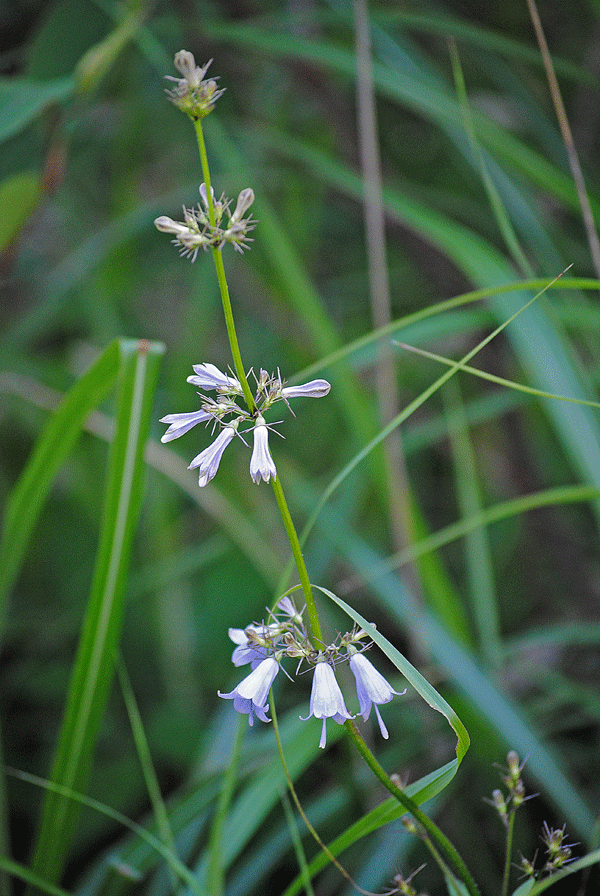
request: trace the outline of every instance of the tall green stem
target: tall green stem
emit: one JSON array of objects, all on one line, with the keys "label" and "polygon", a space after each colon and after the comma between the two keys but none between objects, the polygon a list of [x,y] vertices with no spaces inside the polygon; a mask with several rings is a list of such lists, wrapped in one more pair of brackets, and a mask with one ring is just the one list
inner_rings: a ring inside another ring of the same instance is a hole
[{"label": "tall green stem", "polygon": [[[315,601],[299,541],[279,479],[272,479],[273,489],[282,518],[290,543],[303,591],[308,613],[311,631],[317,641],[322,642],[322,635]],[[256,408],[253,396],[247,381],[235,328],[233,314],[222,256],[221,249],[213,249],[213,257],[221,296],[227,331],[235,369],[249,412],[253,413]],[[212,194],[209,163],[202,129],[201,120],[193,120],[199,149],[201,164],[206,191],[207,204],[210,224],[214,227],[216,223],[215,209]]]},{"label": "tall green stem", "polygon": [[423,828],[445,856],[455,871],[462,880],[471,896],[479,896],[479,890],[462,858],[454,846],[438,827],[422,812],[417,804],[399,787],[394,783],[374,757],[361,736],[355,723],[351,720],[347,720],[343,725],[361,756],[382,784],[407,810]]}]

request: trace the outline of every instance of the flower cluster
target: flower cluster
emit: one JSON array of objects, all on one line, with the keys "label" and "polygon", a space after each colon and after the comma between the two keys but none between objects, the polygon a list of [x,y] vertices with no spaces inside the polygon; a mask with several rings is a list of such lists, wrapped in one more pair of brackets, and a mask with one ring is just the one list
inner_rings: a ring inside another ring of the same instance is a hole
[{"label": "flower cluster", "polygon": [[211,112],[218,98],[224,93],[224,89],[217,90],[217,79],[203,79],[212,62],[212,59],[202,67],[196,66],[195,59],[192,53],[181,49],[175,56],[174,65],[183,77],[165,76],[167,80],[173,81],[175,86],[166,92],[170,99],[179,108],[196,120],[202,119]]},{"label": "flower cluster", "polygon": [[[243,218],[254,201],[254,192],[250,187],[240,191],[234,212],[230,211],[231,201],[223,195],[217,201],[212,186],[210,193],[210,203],[206,184],[202,183],[199,189],[202,202],[197,207],[189,209],[183,206],[183,221],[176,221],[167,216],[160,216],[153,222],[159,231],[173,234],[175,238],[172,242],[180,248],[180,254],[191,258],[192,262],[196,259],[199,250],[212,248],[221,249],[225,243],[230,243],[241,254],[253,240],[247,234],[255,228],[257,222],[250,216]],[[211,223],[211,205],[214,219]]]},{"label": "flower cluster", "polygon": [[319,747],[324,748],[326,744],[326,719],[331,718],[339,724],[355,717],[347,711],[342,692],[337,682],[334,667],[347,659],[355,677],[360,713],[366,722],[369,717],[371,708],[374,704],[382,736],[388,739],[388,732],[377,706],[391,701],[394,695],[399,695],[366,657],[363,652],[369,645],[362,645],[361,641],[367,637],[364,631],[356,629],[337,638],[335,642],[321,649],[316,649],[307,636],[302,617],[289,597],[285,597],[277,604],[278,612],[270,615],[271,622],[259,624],[253,623],[245,629],[229,629],[229,636],[236,645],[231,658],[235,666],[250,664],[252,671],[229,693],[218,692],[222,698],[233,700],[234,710],[249,715],[249,724],[253,725],[255,716],[264,721],[269,721],[268,693],[281,667],[283,657],[293,657],[314,667],[309,712],[306,717],[300,717],[304,722],[312,716],[323,721]]},{"label": "flower cluster", "polygon": [[159,421],[168,424],[168,428],[161,438],[162,443],[168,442],[186,433],[198,423],[211,423],[219,428],[219,432],[213,443],[197,455],[189,465],[189,469],[198,469],[200,487],[204,486],[213,479],[217,472],[224,451],[236,435],[246,444],[239,429],[241,424],[249,427],[242,432],[253,431],[253,448],[250,464],[250,476],[255,483],[276,479],[276,468],[270,453],[268,442],[269,430],[273,428],[266,423],[264,415],[273,404],[283,401],[289,406],[289,399],[303,396],[310,397],[321,397],[327,395],[331,385],[325,380],[315,380],[299,386],[285,386],[279,374],[271,376],[262,370],[256,380],[256,389],[253,412],[243,409],[238,403],[243,396],[242,386],[235,376],[222,373],[217,367],[209,363],[193,365],[194,375],[187,378],[188,383],[216,393],[216,398],[199,393],[202,399],[200,411],[167,415]]}]

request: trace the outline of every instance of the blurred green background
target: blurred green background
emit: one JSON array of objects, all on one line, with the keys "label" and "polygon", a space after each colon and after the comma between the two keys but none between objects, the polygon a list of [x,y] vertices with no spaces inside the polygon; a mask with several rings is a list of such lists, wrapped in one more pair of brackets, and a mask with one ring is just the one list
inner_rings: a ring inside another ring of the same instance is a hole
[{"label": "blurred green background", "polygon": [[[206,800],[184,828],[190,865],[204,854],[207,819],[236,719],[215,693],[234,687],[227,628],[262,619],[289,555],[271,490],[249,482],[247,452],[228,449],[214,484],[201,492],[185,466],[208,442],[201,428],[160,450],[161,416],[198,407],[194,388],[185,382],[193,364],[208,361],[226,369],[230,358],[212,259],[202,252],[191,265],[151,223],[197,203],[200,170],[192,126],[163,93],[175,51],[189,48],[227,90],[204,125],[214,187],[231,197],[248,185],[256,193],[254,245],[243,257],[225,249],[225,263],[245,365],[291,377],[325,358],[318,374],[333,380],[330,398],[297,406],[271,445],[299,529],[324,488],[378,430],[377,345],[371,340],[334,366],[328,355],[372,331],[356,99],[353,5],[344,0],[271,2],[158,2],[128,7],[102,0],[5,0],[0,6],[0,230],[1,254],[0,495],[5,503],[57,401],[115,337],[144,338],[166,344],[152,421],[145,492],[129,577],[121,645],[163,793],[175,801],[192,792]],[[411,506],[410,542],[521,496],[542,494],[534,509],[517,508],[416,560],[391,597],[369,581],[368,569],[401,549],[393,524],[396,496],[379,449],[349,474],[328,504],[305,548],[311,578],[337,592],[383,631],[456,707],[472,735],[472,748],[458,777],[433,807],[437,820],[460,848],[486,894],[499,892],[504,831],[487,804],[509,746],[531,755],[529,790],[540,794],[523,811],[516,845],[530,858],[538,847],[541,821],[566,826],[572,839],[593,846],[600,782],[599,605],[600,416],[596,409],[545,400],[462,372],[416,411],[401,428],[406,471],[391,475]],[[370,3],[373,70],[384,191],[391,316],[394,321],[471,290],[557,276],[569,264],[571,278],[597,278],[566,154],[525,0],[432,2]],[[4,762],[11,767],[48,777],[94,565],[113,400],[108,399],[57,474],[6,611],[0,693]],[[548,392],[597,400],[600,371],[598,283],[550,290],[471,362],[489,373]],[[600,194],[600,4],[595,0],[540,0],[539,9],[595,214]],[[142,822],[150,805],[122,697],[115,686],[104,717],[88,793]],[[540,289],[532,286],[441,311],[394,333],[393,337],[457,360]],[[444,724],[411,695],[383,709],[391,740],[375,745],[385,767],[413,780],[453,757],[453,740]],[[350,781],[347,751],[341,743],[316,762],[298,784],[327,840],[381,797],[361,771]],[[127,840],[121,826],[96,812],[83,810],[64,882],[85,891],[168,888],[167,878],[101,877]],[[232,859],[231,890],[282,892],[296,870],[276,804]],[[396,866],[415,867],[411,845],[397,831],[347,855],[348,864],[365,886],[384,886]],[[8,813],[14,857],[27,861],[37,828],[43,790],[8,777]],[[393,345],[397,411],[423,392],[446,368]],[[244,776],[277,762],[269,730],[246,739]],[[433,645],[402,597],[404,583],[450,637]],[[499,702],[474,698],[457,643],[468,649]],[[292,720],[307,708],[308,682],[279,693],[279,714]],[[417,880],[432,893],[443,892],[429,866]],[[330,870],[319,892],[342,890],[343,880]],[[461,101],[452,54],[459,61],[468,101]],[[324,605],[331,633],[346,622]],[[583,494],[547,490],[582,486]]]}]

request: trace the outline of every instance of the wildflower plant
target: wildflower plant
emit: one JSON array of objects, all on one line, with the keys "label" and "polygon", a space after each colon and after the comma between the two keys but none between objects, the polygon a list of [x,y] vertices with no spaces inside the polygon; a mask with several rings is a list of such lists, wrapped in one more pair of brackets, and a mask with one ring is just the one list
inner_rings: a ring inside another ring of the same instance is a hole
[{"label": "wildflower plant", "polygon": [[[299,717],[305,721],[313,717],[321,721],[320,749],[327,746],[327,719],[344,727],[363,760],[425,833],[425,839],[448,873],[457,875],[471,896],[479,891],[457,850],[405,791],[387,775],[361,736],[338,680],[339,666],[347,662],[354,677],[359,711],[366,723],[374,705],[382,738],[390,737],[378,708],[407,692],[396,690],[363,653],[383,636],[350,608],[346,608],[357,624],[351,630],[327,641],[322,630],[317,604],[300,543],[288,506],[268,438],[282,422],[269,419],[273,406],[284,404],[293,413],[290,403],[302,397],[325,398],[331,390],[328,380],[316,379],[301,385],[287,385],[279,372],[245,370],[237,335],[222,253],[229,243],[240,252],[250,247],[249,234],[258,224],[247,212],[254,200],[254,191],[248,187],[239,194],[234,211],[230,212],[232,202],[223,195],[218,200],[213,189],[201,122],[212,110],[220,94],[215,79],[204,80],[209,65],[197,66],[191,53],[181,50],[174,62],[181,75],[168,97],[190,117],[196,131],[203,177],[200,187],[201,203],[195,208],[184,208],[182,222],[161,215],[154,223],[158,230],[172,235],[181,255],[195,261],[200,249],[212,252],[219,285],[233,366],[227,373],[212,360],[193,365],[194,374],[187,381],[199,389],[200,408],[193,412],[167,414],[161,421],[168,426],[161,439],[166,443],[187,434],[201,423],[211,430],[212,441],[191,460],[190,469],[198,470],[200,488],[208,485],[217,474],[225,450],[236,439],[247,445],[252,440],[249,474],[254,484],[271,483],[301,583],[277,599],[265,622],[254,622],[241,629],[231,629],[229,635],[235,646],[231,659],[236,667],[250,664],[251,671],[229,692],[218,691],[220,698],[231,702],[234,710],[248,717],[249,725],[272,722],[291,793],[304,820],[328,857],[347,875],[306,819],[289,776],[274,712],[273,686],[285,661],[293,659],[299,672],[313,672],[308,713]],[[445,714],[459,735],[459,749],[462,754],[469,740],[463,725],[439,695],[428,701]],[[395,662],[421,694],[431,691],[413,667],[403,658]],[[298,612],[290,593],[300,590],[305,609]],[[320,586],[318,590],[345,608],[344,602]],[[384,639],[390,657],[398,652]]]}]

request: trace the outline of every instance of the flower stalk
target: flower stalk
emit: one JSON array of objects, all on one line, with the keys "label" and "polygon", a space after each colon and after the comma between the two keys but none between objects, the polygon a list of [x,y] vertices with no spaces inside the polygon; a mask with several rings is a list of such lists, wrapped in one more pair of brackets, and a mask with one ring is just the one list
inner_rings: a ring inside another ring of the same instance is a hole
[{"label": "flower stalk", "polygon": [[[311,630],[316,640],[322,641],[322,635],[315,601],[299,541],[287,504],[280,480],[274,477],[271,481],[275,496],[290,543],[303,591]],[[220,291],[226,326],[236,374],[241,386],[249,412],[253,414],[256,406],[246,376],[237,337],[228,286],[221,251],[213,247],[212,252]],[[204,182],[206,186],[207,203],[210,223],[214,226],[216,220],[211,186],[210,169],[201,120],[194,120],[194,122]]]},{"label": "flower stalk", "polygon": [[272,486],[282,519],[284,524],[298,572],[306,605],[311,632],[317,642],[324,643],[315,600],[307,569],[304,560],[298,536],[288,508],[287,502],[279,478],[272,480]]}]

